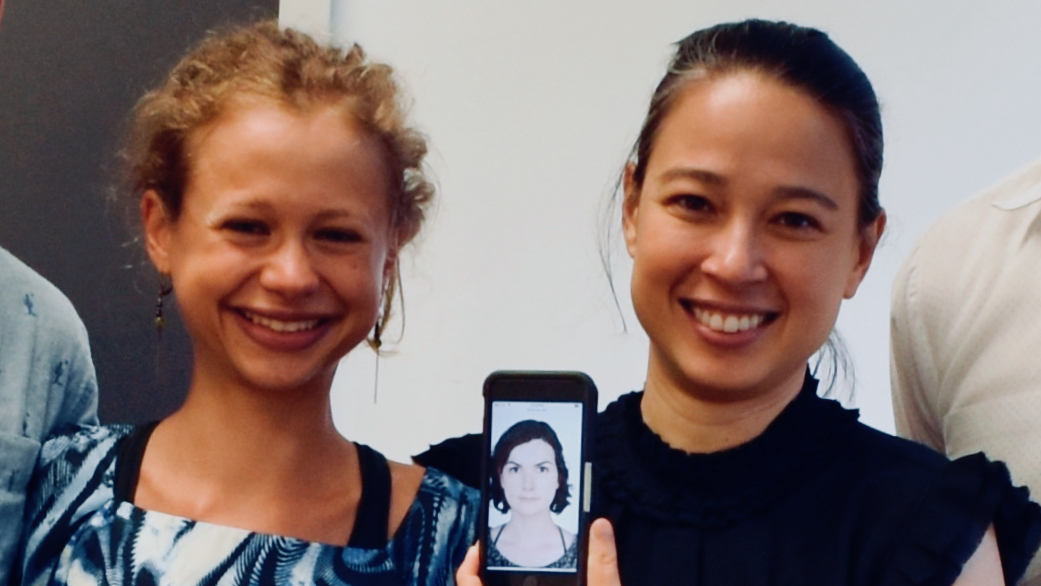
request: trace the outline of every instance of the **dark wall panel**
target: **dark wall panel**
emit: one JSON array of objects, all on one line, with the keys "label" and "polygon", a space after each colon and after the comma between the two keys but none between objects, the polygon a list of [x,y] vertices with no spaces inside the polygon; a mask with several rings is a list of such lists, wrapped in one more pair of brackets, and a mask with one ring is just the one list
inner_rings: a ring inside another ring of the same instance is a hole
[{"label": "dark wall panel", "polygon": [[119,163],[116,155],[131,107],[146,89],[156,84],[190,45],[212,27],[277,15],[278,0],[7,0],[0,36],[0,243],[61,288],[77,307],[89,330],[101,392],[101,417],[104,422],[139,422],[162,417],[180,403],[188,383],[189,342],[175,315],[160,337],[152,326],[157,282],[127,227],[125,213],[106,204],[106,196],[118,181]]}]

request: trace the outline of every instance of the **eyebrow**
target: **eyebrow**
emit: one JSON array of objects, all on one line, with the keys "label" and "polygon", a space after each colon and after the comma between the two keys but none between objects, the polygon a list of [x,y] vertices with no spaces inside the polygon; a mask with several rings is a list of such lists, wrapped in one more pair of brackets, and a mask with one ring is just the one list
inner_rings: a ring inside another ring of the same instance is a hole
[{"label": "eyebrow", "polygon": [[[214,225],[221,219],[226,216],[247,211],[262,213],[270,213],[275,208],[270,203],[260,198],[255,198],[231,203],[211,212],[206,217],[206,225]],[[317,215],[318,221],[327,221],[332,219],[347,218],[353,217],[356,215],[347,209],[327,209],[320,211]]]},{"label": "eyebrow", "polygon": [[685,167],[680,167],[667,170],[662,174],[662,179],[666,180],[683,179],[693,179],[713,185],[726,185],[726,179],[722,176],[711,172],[693,168]]},{"label": "eyebrow", "polygon": [[[793,186],[781,186],[774,191],[785,200],[809,200],[814,201],[826,208],[832,210],[838,210],[839,206],[834,199],[823,193],[809,188]],[[726,186],[727,180],[723,176],[704,170],[685,167],[666,170],[662,175],[663,180],[692,179],[714,186]]]},{"label": "eyebrow", "polygon": [[784,200],[809,200],[814,201],[826,208],[830,210],[838,210],[839,206],[834,199],[823,193],[808,188],[798,187],[781,187],[776,190]]},{"label": "eyebrow", "polygon": [[[534,466],[547,465],[551,464],[552,462],[550,459],[545,461],[538,462],[534,464]],[[524,466],[517,462],[508,459],[505,465],[509,465]]]}]

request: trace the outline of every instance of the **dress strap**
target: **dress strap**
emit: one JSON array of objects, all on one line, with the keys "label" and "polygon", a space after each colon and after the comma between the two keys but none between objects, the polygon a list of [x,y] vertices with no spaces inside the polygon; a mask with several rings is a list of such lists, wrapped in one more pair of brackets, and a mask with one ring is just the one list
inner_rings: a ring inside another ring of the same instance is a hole
[{"label": "dress strap", "polygon": [[505,527],[505,522],[504,524],[500,526],[498,531],[493,539],[492,544],[493,546],[496,545],[499,538]]},{"label": "dress strap", "polygon": [[347,545],[354,548],[369,549],[382,549],[387,546],[391,492],[392,486],[389,466],[384,456],[366,445],[355,443],[359,460],[362,490],[353,528]]},{"label": "dress strap", "polygon": [[143,456],[149,439],[159,422],[154,421],[149,423],[134,427],[130,433],[119,440],[116,450],[117,457],[115,467],[114,486],[113,490],[115,500],[133,503],[139,479]]},{"label": "dress strap", "polygon": [[566,541],[563,535],[562,529],[558,526],[557,526],[560,537],[562,544],[562,546],[565,556],[567,552],[567,546]]}]

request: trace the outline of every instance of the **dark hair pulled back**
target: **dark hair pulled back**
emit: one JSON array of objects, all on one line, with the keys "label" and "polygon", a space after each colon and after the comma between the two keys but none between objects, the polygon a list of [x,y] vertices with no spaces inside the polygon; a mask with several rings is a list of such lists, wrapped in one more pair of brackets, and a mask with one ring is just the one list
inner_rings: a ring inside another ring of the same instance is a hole
[{"label": "dark hair pulled back", "polygon": [[862,229],[876,219],[882,211],[878,197],[878,184],[883,164],[883,132],[879,105],[870,81],[853,59],[821,31],[788,23],[759,20],[747,20],[742,22],[721,24],[695,32],[678,42],[667,72],[654,91],[648,112],[630,157],[635,185],[642,186],[648,161],[662,122],[666,118],[685,85],[693,80],[740,71],[750,71],[768,75],[808,94],[839,118],[845,127],[854,150],[859,188],[858,224]]}]

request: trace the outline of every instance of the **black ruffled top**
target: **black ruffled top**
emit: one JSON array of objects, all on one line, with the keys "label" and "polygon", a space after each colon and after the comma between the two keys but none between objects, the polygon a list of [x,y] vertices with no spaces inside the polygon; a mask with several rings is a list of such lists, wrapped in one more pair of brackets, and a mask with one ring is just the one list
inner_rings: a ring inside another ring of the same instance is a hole
[{"label": "black ruffled top", "polygon": [[808,375],[801,392],[759,437],[735,448],[710,454],[688,454],[669,447],[643,423],[640,407],[641,393],[630,393],[610,405],[596,420],[594,515],[608,517],[615,526],[623,584],[628,586],[813,584],[842,585],[951,585],[991,524],[995,526],[1007,584],[1015,584],[1041,541],[1041,507],[1029,501],[1026,489],[1012,487],[1006,466],[978,454],[951,461],[921,445],[884,434],[858,422],[858,413],[816,395],[817,381]]}]

